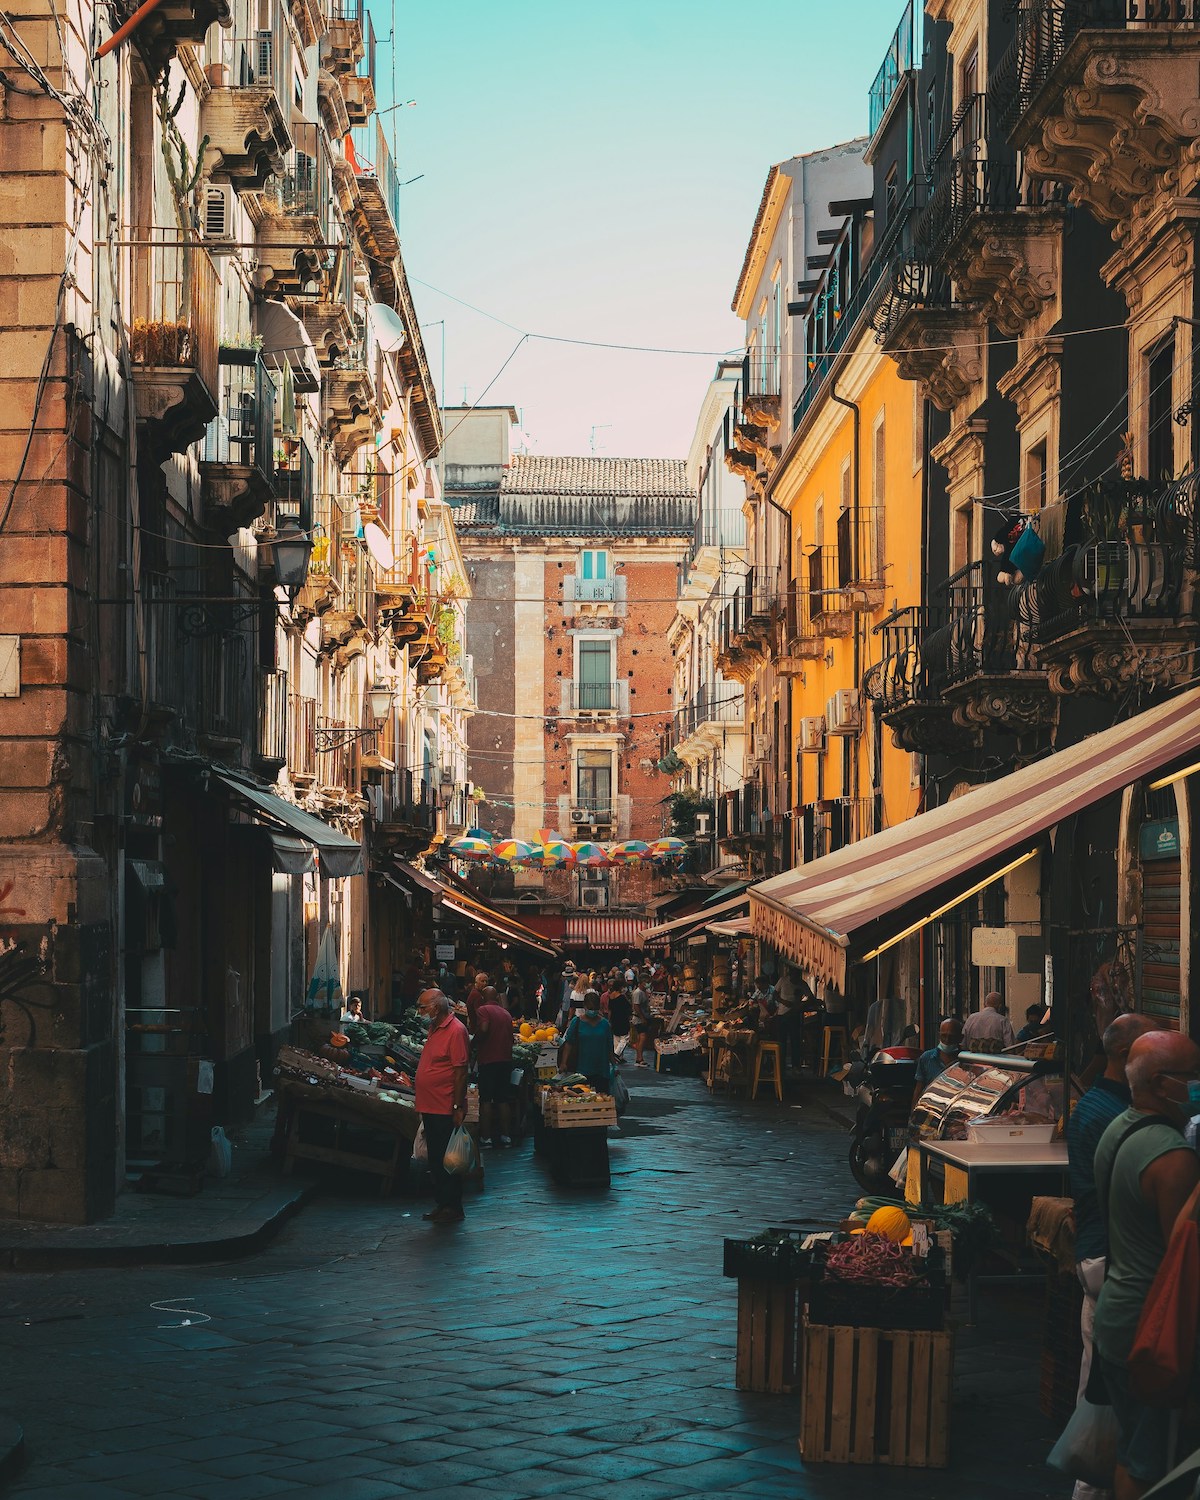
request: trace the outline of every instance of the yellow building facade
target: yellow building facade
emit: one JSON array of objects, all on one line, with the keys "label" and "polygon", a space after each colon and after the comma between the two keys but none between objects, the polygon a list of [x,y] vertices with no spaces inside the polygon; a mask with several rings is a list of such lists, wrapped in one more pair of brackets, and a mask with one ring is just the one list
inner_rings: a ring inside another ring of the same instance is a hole
[{"label": "yellow building facade", "polygon": [[789,680],[794,744],[793,863],[806,862],[906,819],[920,809],[920,776],[914,755],[897,747],[863,692],[864,679],[880,663],[884,647],[883,621],[896,611],[921,604],[922,471],[924,464],[924,404],[911,382],[903,381],[867,326],[837,356],[836,365],[801,418],[766,493],[790,520],[790,571],[785,612],[784,649],[778,666]]}]

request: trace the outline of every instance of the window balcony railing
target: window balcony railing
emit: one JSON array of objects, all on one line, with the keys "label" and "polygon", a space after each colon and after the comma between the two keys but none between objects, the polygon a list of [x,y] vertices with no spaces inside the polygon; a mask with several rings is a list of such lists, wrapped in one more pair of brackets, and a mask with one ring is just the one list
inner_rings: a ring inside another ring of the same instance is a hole
[{"label": "window balcony railing", "polygon": [[850,609],[850,600],[842,580],[842,570],[837,547],[819,546],[809,550],[806,561],[809,610],[813,624],[820,631],[834,618]]},{"label": "window balcony railing", "polygon": [[291,93],[289,82],[291,46],[272,31],[263,29],[241,36],[224,37],[221,42],[222,55],[227,61],[229,82],[235,88],[270,87],[286,116],[290,107]]},{"label": "window balcony railing", "polygon": [[412,771],[401,768],[389,774],[385,779],[384,823],[402,825],[432,833],[437,830],[438,812],[438,798],[433,784]]},{"label": "window balcony railing", "polygon": [[317,705],[314,697],[293,692],[288,694],[287,739],[286,757],[290,778],[313,779],[317,771],[315,747],[316,739]]},{"label": "window balcony railing", "polygon": [[858,273],[857,283],[843,302],[839,298],[831,313],[832,325],[819,347],[815,346],[805,360],[805,384],[793,408],[793,429],[799,426],[808,410],[813,404],[835,366],[836,357],[870,305],[880,282],[883,255],[876,252]]},{"label": "window balcony railing", "polygon": [[592,602],[614,602],[617,596],[616,581],[615,577],[599,578],[586,578],[574,576],[574,598],[577,603]]},{"label": "window balcony railing", "polygon": [[837,521],[837,566],[839,587],[845,589],[881,585],[884,572],[884,507],[863,506],[840,511]]},{"label": "window balcony railing", "polygon": [[194,369],[213,398],[218,390],[220,295],[220,278],[215,265],[204,246],[176,228],[154,228],[144,238],[128,241],[132,318],[130,348],[133,366],[144,369]]},{"label": "window balcony railing", "polygon": [[1016,618],[1006,606],[1008,590],[988,577],[985,562],[975,561],[960,569],[941,586],[941,609],[931,621],[932,628],[921,649],[934,681],[946,688],[984,674],[1001,674],[1034,668],[1031,651],[1033,639],[1027,618]]},{"label": "window balcony railing", "polygon": [[288,719],[289,698],[287,673],[283,672],[259,669],[259,730],[258,755],[260,760],[277,767],[287,762],[289,744]]},{"label": "window balcony railing", "polygon": [[197,688],[196,703],[198,732],[223,740],[246,742],[250,684],[248,668],[248,642],[245,634],[236,630],[201,637],[197,641]]},{"label": "window balcony railing", "polygon": [[292,217],[317,219],[324,228],[327,220],[330,195],[329,170],[319,126],[309,121],[293,121],[291,126],[294,148],[287,158],[286,169],[282,177],[269,179],[264,194],[275,203],[281,213]]},{"label": "window balcony railing", "polygon": [[573,821],[584,822],[593,825],[611,825],[614,820],[614,805],[610,796],[579,796],[571,804],[573,812],[586,814],[583,818],[573,819]]},{"label": "window balcony railing", "polygon": [[626,679],[605,682],[563,681],[561,712],[562,716],[572,716],[579,713],[599,713],[628,716],[629,710],[629,684]]},{"label": "window balcony railing", "polygon": [[681,744],[695,734],[703,726],[709,724],[729,726],[742,724],[744,717],[744,698],[739,684],[722,682],[709,685],[699,690],[690,703],[678,707],[673,714],[673,745]]},{"label": "window balcony railing", "polygon": [[743,365],[743,395],[745,400],[750,401],[757,399],[778,399],[781,392],[781,349],[775,345],[761,345],[748,348]]},{"label": "window balcony railing", "polygon": [[880,126],[891,102],[907,73],[920,65],[921,39],[921,25],[923,18],[923,4],[908,0],[906,6],[869,92],[869,113],[868,136],[873,138]]},{"label": "window balcony railing", "polygon": [[203,463],[253,468],[266,484],[274,483],[276,386],[259,353],[253,350],[221,349],[219,372],[220,386],[218,415],[208,428],[205,436]]},{"label": "window balcony railing", "polygon": [[382,123],[378,118],[370,124],[355,128],[350,132],[355,162],[355,174],[361,188],[369,191],[374,187],[390,217],[393,230],[398,234],[400,222],[400,180],[387,143]]},{"label": "window balcony railing", "polygon": [[278,445],[275,457],[275,481],[278,513],[295,519],[303,531],[310,531],[314,526],[315,460],[305,440],[297,438]]},{"label": "window balcony railing", "polygon": [[749,780],[738,789],[725,794],[717,802],[717,835],[719,841],[750,840],[761,840],[773,831],[773,820],[769,812],[763,787],[757,781]]}]

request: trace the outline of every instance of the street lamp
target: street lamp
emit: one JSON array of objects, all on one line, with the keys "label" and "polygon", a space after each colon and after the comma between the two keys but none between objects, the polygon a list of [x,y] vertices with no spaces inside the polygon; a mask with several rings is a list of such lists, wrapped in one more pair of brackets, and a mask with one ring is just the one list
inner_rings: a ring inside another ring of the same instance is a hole
[{"label": "street lamp", "polygon": [[297,588],[304,584],[313,547],[311,534],[305,531],[293,520],[285,520],[275,536],[268,544],[272,555],[275,573],[278,582],[282,587]]},{"label": "street lamp", "polygon": [[393,690],[381,681],[376,680],[366,694],[367,711],[374,723],[371,727],[351,728],[345,727],[317,726],[314,732],[314,747],[317,753],[327,753],[343,748],[356,740],[374,736],[390,712],[394,697]]}]

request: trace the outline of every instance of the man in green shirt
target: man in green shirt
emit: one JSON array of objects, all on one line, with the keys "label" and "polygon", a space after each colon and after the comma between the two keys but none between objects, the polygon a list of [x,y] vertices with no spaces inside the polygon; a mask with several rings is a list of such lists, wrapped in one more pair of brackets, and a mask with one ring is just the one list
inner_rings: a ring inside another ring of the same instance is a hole
[{"label": "man in green shirt", "polygon": [[1137,1039],[1130,1048],[1125,1070],[1133,1104],[1111,1122],[1100,1141],[1095,1154],[1095,1182],[1102,1215],[1108,1220],[1108,1259],[1106,1275],[1096,1308],[1094,1343],[1119,1428],[1115,1500],[1136,1500],[1166,1474],[1170,1411],[1141,1404],[1129,1390],[1127,1363],[1145,1298],[1162,1260],[1177,1217],[1200,1180],[1200,1163],[1181,1133],[1194,1110],[1189,1097],[1200,1084],[1200,1046],[1176,1032],[1151,1032]]}]

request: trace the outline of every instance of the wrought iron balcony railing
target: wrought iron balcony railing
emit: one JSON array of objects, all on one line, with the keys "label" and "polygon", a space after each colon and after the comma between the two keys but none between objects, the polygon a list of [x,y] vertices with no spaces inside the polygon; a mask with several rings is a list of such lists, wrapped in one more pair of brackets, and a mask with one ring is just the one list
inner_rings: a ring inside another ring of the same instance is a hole
[{"label": "wrought iron balcony railing", "polygon": [[853,509],[843,509],[837,517],[837,574],[839,587],[843,589],[882,584],[884,575],[884,536],[885,508],[877,506],[863,506]]},{"label": "wrought iron balcony railing", "polygon": [[317,705],[314,697],[291,692],[288,697],[286,756],[291,778],[313,778],[316,774],[316,739]]},{"label": "wrought iron balcony railing", "polygon": [[275,384],[259,352],[253,350],[223,349],[220,356],[219,375],[219,413],[206,431],[202,462],[210,464],[226,464],[255,469],[264,482],[273,483],[275,459],[275,416],[277,393]]},{"label": "wrought iron balcony railing", "polygon": [[258,754],[260,761],[282,766],[287,760],[289,739],[288,730],[288,680],[286,672],[259,669],[259,725]]},{"label": "wrought iron balcony railing", "polygon": [[864,692],[885,716],[914,704],[934,702],[938,689],[930,671],[930,659],[925,649],[925,640],[932,634],[934,617],[928,606],[920,605],[894,611],[876,626],[875,633],[881,637],[881,658],[869,668],[864,677]]},{"label": "wrought iron balcony railing", "polygon": [[196,728],[201,733],[225,740],[246,741],[250,707],[250,682],[247,635],[242,631],[230,631],[200,636],[195,642],[197,661]]},{"label": "wrought iron balcony railing", "polygon": [[1178,542],[1091,541],[1065,550],[1061,556],[1045,566],[1035,582],[1014,591],[1014,608],[1020,608],[1029,616],[1032,633],[1040,644],[1054,641],[1086,624],[1108,624],[1119,628],[1122,622],[1177,617],[1185,582],[1183,538]]},{"label": "wrought iron balcony railing", "polygon": [[742,723],[744,715],[744,702],[741,689],[737,684],[720,682],[702,687],[688,704],[682,705],[674,711],[672,745],[678,745],[694,735],[701,726],[708,723],[731,725]]},{"label": "wrought iron balcony railing", "polygon": [[807,586],[811,619],[818,630],[833,616],[850,609],[850,601],[841,580],[841,568],[837,547],[819,546],[809,550],[806,560]]},{"label": "wrought iron balcony railing", "polygon": [[1076,37],[1085,30],[1110,30],[1195,29],[1200,22],[1194,0],[1025,0],[1015,15],[1016,33],[991,74],[988,87],[998,129],[1010,134],[1046,86]]},{"label": "wrought iron balcony railing", "polygon": [[922,648],[935,682],[948,687],[985,673],[1003,673],[1034,668],[1032,653],[1033,635],[1029,620],[1021,613],[1005,607],[1010,590],[988,579],[985,562],[977,561],[963,567],[942,585],[941,621],[933,627]]},{"label": "wrought iron balcony railing", "polygon": [[742,389],[744,398],[750,401],[756,399],[777,399],[781,391],[781,349],[776,345],[757,345],[748,349],[744,360]]}]

